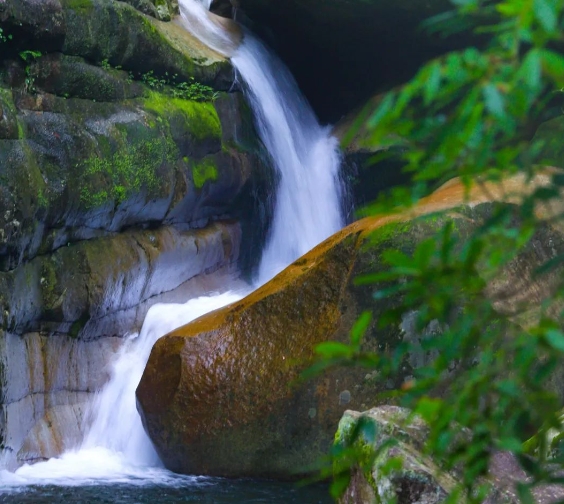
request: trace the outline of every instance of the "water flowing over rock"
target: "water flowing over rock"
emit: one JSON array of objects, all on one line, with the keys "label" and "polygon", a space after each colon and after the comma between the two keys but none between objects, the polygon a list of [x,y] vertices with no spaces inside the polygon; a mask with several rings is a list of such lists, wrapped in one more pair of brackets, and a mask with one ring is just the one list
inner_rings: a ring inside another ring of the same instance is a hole
[{"label": "water flowing over rock", "polygon": [[[304,473],[329,449],[339,420],[346,408],[364,410],[371,406],[377,393],[389,387],[399,386],[417,364],[417,355],[406,364],[396,384],[380,383],[376,377],[359,368],[341,369],[303,383],[298,380],[300,372],[311,364],[316,344],[326,340],[348,341],[350,327],[363,310],[372,310],[375,321],[393,300],[375,303],[371,293],[377,286],[355,285],[356,275],[382,270],[379,258],[383,250],[399,247],[408,254],[419,241],[441,227],[446,220],[453,219],[461,238],[478,226],[492,211],[491,197],[511,202],[510,194],[523,191],[523,179],[511,179],[500,186],[490,185],[483,193],[477,185],[472,191],[468,206],[463,206],[465,190],[460,182],[454,181],[445,185],[408,214],[364,219],[347,227],[295,262],[267,284],[239,302],[205,316],[159,340],[154,347],[137,391],[138,406],[148,432],[166,466],[178,472],[230,476],[294,478]],[[564,250],[564,240],[560,232],[545,225],[522,255],[492,287],[492,292],[519,285],[498,309],[518,306],[524,301],[530,309],[552,287],[549,279],[531,279],[535,265]],[[419,338],[408,326],[379,331],[373,323],[364,339],[367,350],[391,349],[405,338]],[[544,176],[537,181],[547,183],[550,177]],[[455,209],[446,214],[433,212]]]}]

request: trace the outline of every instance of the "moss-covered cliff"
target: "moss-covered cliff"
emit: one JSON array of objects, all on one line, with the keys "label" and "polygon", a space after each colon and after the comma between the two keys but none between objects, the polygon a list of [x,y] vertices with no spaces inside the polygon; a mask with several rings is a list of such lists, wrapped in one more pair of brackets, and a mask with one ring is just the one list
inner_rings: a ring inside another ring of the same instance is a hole
[{"label": "moss-covered cliff", "polygon": [[[96,340],[116,338],[139,328],[149,306],[163,298],[179,301],[192,292],[191,282],[197,282],[201,289],[218,288],[213,272],[235,273],[240,257],[244,261],[260,251],[259,225],[254,218],[258,203],[254,196],[263,190],[270,177],[245,99],[234,83],[233,69],[226,59],[206,47],[169,19],[178,7],[173,0],[8,0],[0,2],[0,450],[14,464],[57,454],[63,447],[57,435],[67,427],[56,422],[69,420],[71,430],[80,423],[80,406],[103,380],[103,368],[106,343],[89,353]],[[37,380],[34,369],[46,368],[56,379]],[[72,378],[81,368],[94,370],[93,377]],[[99,350],[95,366],[80,362],[81,357],[89,359]],[[27,352],[19,351],[17,341],[23,341]]]}]

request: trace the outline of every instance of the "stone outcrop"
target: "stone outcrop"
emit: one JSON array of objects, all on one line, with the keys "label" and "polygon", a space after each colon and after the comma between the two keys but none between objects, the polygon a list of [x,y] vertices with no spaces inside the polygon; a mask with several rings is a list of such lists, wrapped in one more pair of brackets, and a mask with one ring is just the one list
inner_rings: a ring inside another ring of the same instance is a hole
[{"label": "stone outcrop", "polygon": [[[354,279],[357,275],[382,270],[380,256],[385,249],[399,248],[409,254],[420,239],[428,236],[448,219],[454,219],[456,229],[462,239],[491,214],[493,200],[512,201],[511,196],[523,191],[523,179],[510,179],[499,186],[487,185],[484,191],[477,186],[470,192],[470,206],[464,206],[464,187],[457,180],[446,184],[408,214],[363,219],[347,227],[295,262],[271,281],[241,301],[205,316],[173,332],[156,343],[137,391],[138,407],[145,426],[166,466],[174,471],[215,475],[293,478],[307,471],[330,447],[339,420],[346,408],[365,410],[371,406],[378,392],[401,385],[418,361],[418,354],[408,359],[395,383],[381,383],[375,375],[359,368],[339,369],[303,383],[299,381],[300,372],[311,364],[316,344],[329,340],[348,342],[350,329],[361,312],[371,310],[375,319],[398,298],[375,303],[372,294],[376,286],[356,285]],[[530,308],[552,288],[550,279],[531,279],[535,265],[564,250],[564,239],[560,231],[544,226],[527,249],[492,288],[492,293],[505,292],[503,309],[526,302]],[[379,330],[374,323],[369,327],[364,342],[367,350],[390,349],[405,339],[421,338],[406,321],[402,326]],[[547,183],[549,175],[538,176],[537,183]]]},{"label": "stone outcrop", "polygon": [[[9,467],[58,454],[81,436],[83,407],[107,378],[103,367],[122,335],[139,329],[148,307],[161,300],[179,301],[219,286],[214,278],[234,276],[240,256],[246,264],[260,249],[260,223],[254,220],[258,204],[255,196],[263,191],[270,177],[246,102],[234,82],[233,69],[227,59],[207,48],[175,22],[167,22],[179,8],[175,0],[0,0],[0,273],[0,457]],[[188,100],[186,91],[195,82],[207,87],[200,96]]]},{"label": "stone outcrop", "polygon": [[[381,451],[370,470],[365,472],[357,467],[353,468],[350,484],[343,495],[339,500],[339,504],[371,504],[375,502],[384,502],[440,504],[455,487],[460,484],[461,477],[456,470],[446,471],[440,467],[440,463],[424,453],[424,446],[429,433],[429,428],[421,418],[412,416],[409,410],[395,406],[381,406],[364,412],[346,411],[341,420],[335,437],[336,443],[346,446],[353,446],[357,449],[374,452],[392,439],[394,444]],[[510,453],[498,451],[492,454],[488,478],[492,485],[492,490],[483,504],[517,504],[521,502],[517,494],[516,483],[526,481],[527,477],[516,458]],[[536,504],[548,504],[560,502],[564,495],[564,487],[556,485],[541,485],[532,490]],[[376,434],[373,440],[368,440],[361,434],[359,438],[353,436],[353,432],[363,432],[356,427],[362,418],[363,426],[373,425]],[[381,468],[392,458],[401,459],[402,467],[385,475]]]},{"label": "stone outcrop", "polygon": [[63,336],[47,336],[36,333],[27,333],[24,337],[11,333],[3,333],[0,339],[0,366],[3,385],[2,390],[2,411],[0,417],[0,462],[3,468],[13,469],[25,462],[33,462],[58,455],[66,449],[72,448],[81,440],[84,414],[92,394],[107,381],[107,364],[119,345],[119,338],[105,338],[90,342],[70,339]]}]

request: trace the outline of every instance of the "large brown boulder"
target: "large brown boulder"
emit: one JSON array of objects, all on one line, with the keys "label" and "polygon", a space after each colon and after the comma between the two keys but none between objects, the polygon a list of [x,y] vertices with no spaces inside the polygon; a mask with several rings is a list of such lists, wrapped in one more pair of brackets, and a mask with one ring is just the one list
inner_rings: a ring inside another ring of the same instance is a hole
[{"label": "large brown boulder", "polygon": [[[522,190],[521,181],[516,179],[504,183],[505,192],[498,186],[487,187],[486,193],[475,187],[470,194],[471,206],[464,205],[464,187],[456,181],[446,184],[409,214],[364,219],[349,226],[291,265],[271,281],[241,301],[205,316],[159,340],[153,349],[137,392],[138,406],[145,426],[166,466],[174,471],[227,476],[250,476],[292,478],[307,471],[329,449],[338,423],[345,409],[366,409],[373,405],[377,392],[400,385],[417,363],[418,356],[407,360],[397,383],[381,383],[374,374],[358,368],[337,370],[304,383],[298,381],[300,372],[312,362],[315,344],[329,340],[347,342],[352,324],[363,310],[372,310],[375,320],[394,300],[376,303],[372,297],[373,287],[356,285],[353,279],[359,274],[383,269],[379,257],[385,249],[397,247],[409,253],[419,240],[433,232],[448,219],[453,219],[462,238],[478,226],[492,211],[491,199],[502,199],[515,190]],[[564,240],[560,233],[546,226],[539,230],[534,242],[509,269],[493,290],[519,282],[530,287],[526,292],[529,304],[542,296],[550,286],[548,282],[531,281],[531,271],[536,263],[564,250]],[[393,347],[402,340],[419,337],[408,323],[382,331],[371,325],[364,341],[368,349],[374,350]],[[520,299],[508,297],[505,303],[518,303]],[[451,213],[432,213],[456,207]]]}]

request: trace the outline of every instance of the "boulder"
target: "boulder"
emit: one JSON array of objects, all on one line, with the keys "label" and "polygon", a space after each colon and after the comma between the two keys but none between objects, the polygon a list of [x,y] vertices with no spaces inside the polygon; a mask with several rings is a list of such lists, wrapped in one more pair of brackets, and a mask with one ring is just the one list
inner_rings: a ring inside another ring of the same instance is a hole
[{"label": "boulder", "polygon": [[116,338],[102,338],[95,341],[87,342],[62,336],[47,336],[37,333],[28,333],[24,337],[12,333],[2,332],[0,336],[0,367],[2,371],[0,415],[0,454],[3,468],[13,470],[23,463],[30,463],[61,454],[64,450],[74,448],[81,440],[84,412],[97,391],[109,378],[107,364],[119,348],[120,340]]},{"label": "boulder", "polygon": [[[165,465],[173,471],[233,477],[247,476],[289,479],[305,474],[330,447],[336,427],[345,409],[367,409],[380,391],[400,386],[411,373],[420,356],[415,354],[407,360],[396,382],[381,383],[376,374],[357,368],[339,369],[302,383],[299,374],[312,363],[316,344],[329,340],[348,342],[350,329],[361,312],[371,310],[376,321],[385,309],[400,300],[394,298],[375,303],[371,292],[378,287],[357,285],[353,280],[357,275],[383,269],[379,256],[387,248],[398,248],[408,253],[413,250],[418,241],[439,228],[448,219],[454,220],[456,229],[462,239],[492,213],[491,198],[508,201],[509,195],[523,192],[523,178],[507,180],[500,186],[488,184],[484,192],[477,186],[472,189],[467,206],[464,186],[456,180],[446,184],[409,213],[363,219],[347,227],[292,264],[271,281],[244,299],[228,307],[211,313],[171,333],[155,344],[137,391],[138,408],[145,426]],[[564,250],[564,236],[547,225],[540,229],[532,244],[492,288],[492,292],[516,284],[530,286],[506,298],[505,303],[521,303],[521,294],[532,305],[552,288],[551,280],[530,278],[535,265]],[[420,336],[407,323],[381,331],[374,324],[369,327],[365,339],[366,350],[391,349],[406,338],[412,341]],[[549,175],[538,176],[537,183],[547,183]]]},{"label": "boulder", "polygon": [[240,239],[240,226],[235,222],[218,222],[199,230],[180,230],[170,227],[153,230],[123,232],[114,236],[82,241],[59,248],[56,252],[35,258],[9,272],[0,272],[0,456],[9,467],[56,456],[79,443],[86,423],[81,421],[83,413],[96,393],[108,380],[107,365],[126,334],[139,330],[149,307],[158,302],[182,302],[206,292],[224,290],[237,276],[236,265]]},{"label": "boulder", "polygon": [[[346,411],[341,419],[334,441],[342,446],[351,446],[365,453],[380,450],[379,454],[371,467],[365,471],[356,466],[352,469],[351,480],[343,495],[339,499],[339,504],[371,504],[380,502],[439,504],[445,501],[446,497],[461,481],[461,475],[455,470],[447,471],[441,468],[441,463],[427,455],[424,448],[429,432],[429,427],[421,418],[412,415],[408,409],[388,405],[374,408],[364,412]],[[493,488],[483,504],[517,504],[521,502],[517,494],[516,483],[527,481],[527,476],[514,456],[507,452],[496,451],[492,455],[488,478]],[[532,490],[535,504],[554,504],[564,498],[564,487],[557,485],[540,485]],[[354,436],[353,433],[363,431],[356,428],[361,420],[364,430],[371,423],[375,434],[374,439],[367,439],[365,435]],[[381,470],[391,458],[400,459],[402,466],[389,472]]]},{"label": "boulder", "polygon": [[[12,269],[39,254],[49,253],[64,244],[104,236],[132,226],[180,224],[202,228],[210,219],[249,216],[248,208],[240,209],[242,196],[257,193],[258,184],[264,184],[262,150],[249,118],[250,113],[240,93],[215,94],[212,102],[212,90],[198,102],[185,99],[177,85],[187,85],[195,80],[212,86],[216,91],[233,87],[233,69],[226,59],[203,45],[180,26],[151,19],[126,3],[112,0],[52,0],[44,2],[6,0],[0,4],[0,27],[7,38],[0,53],[0,176],[3,182],[0,192],[0,270]],[[174,1],[156,1],[174,7]],[[49,45],[42,36],[51,36]]]},{"label": "boulder", "polygon": [[[226,59],[205,46],[201,42],[175,23],[166,23],[145,15],[131,5],[117,0],[5,0],[0,5],[0,23],[4,36],[11,38],[2,44],[3,56],[16,56],[23,51],[39,51],[44,53],[61,52],[71,56],[79,56],[93,62],[107,61],[114,66],[121,66],[126,70],[141,75],[151,71],[160,76],[176,75],[180,81],[186,81],[191,77],[224,90],[229,89],[233,82],[233,71]],[[172,13],[176,13],[178,9],[172,5],[172,0],[155,0],[155,5],[147,1],[157,17],[169,20]],[[139,6],[142,12],[147,4],[142,1]],[[158,15],[166,11],[170,14]]]}]

